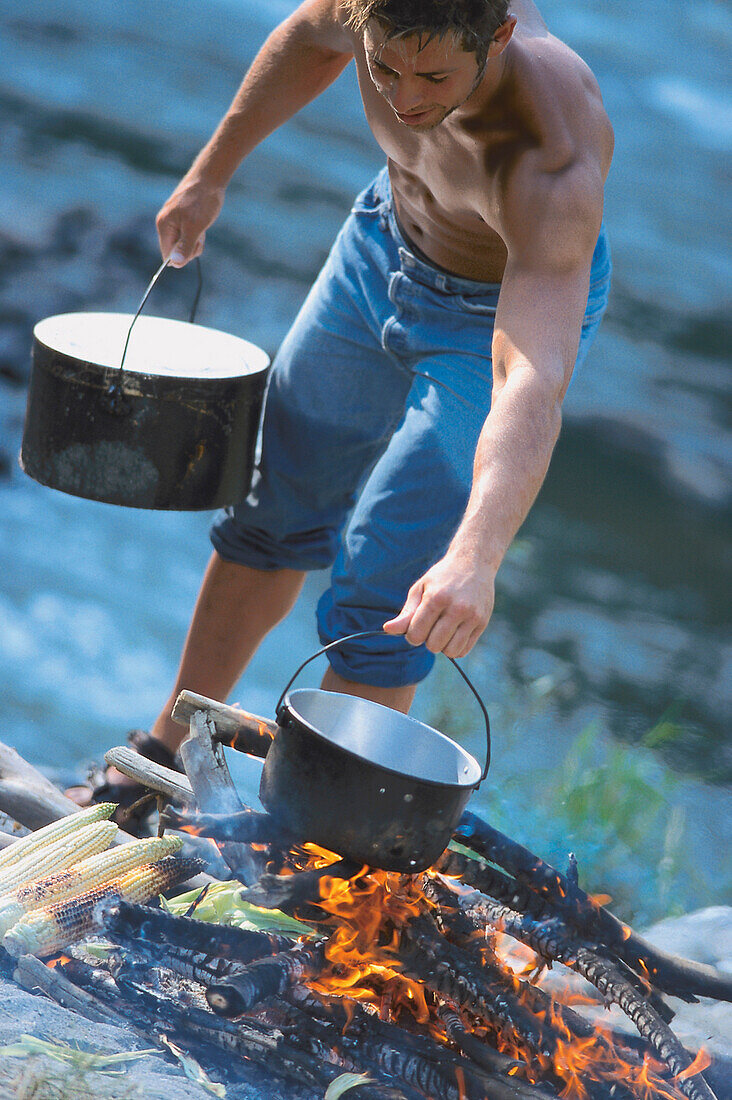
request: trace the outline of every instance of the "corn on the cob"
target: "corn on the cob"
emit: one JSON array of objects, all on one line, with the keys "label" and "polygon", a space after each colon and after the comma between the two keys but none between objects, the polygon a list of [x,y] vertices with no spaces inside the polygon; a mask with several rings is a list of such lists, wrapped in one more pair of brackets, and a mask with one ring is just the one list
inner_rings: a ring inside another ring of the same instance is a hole
[{"label": "corn on the cob", "polygon": [[5,868],[15,864],[37,850],[64,837],[85,826],[109,818],[116,808],[116,803],[104,802],[64,817],[21,838],[0,852],[0,873],[4,872]]},{"label": "corn on the cob", "polygon": [[179,850],[183,843],[181,837],[148,838],[125,844],[89,857],[69,867],[43,878],[20,887],[0,900],[0,937],[27,913],[88,891],[146,863],[152,863]]},{"label": "corn on the cob", "polygon": [[30,854],[24,859],[0,872],[0,898],[19,887],[72,865],[109,847],[113,840],[118,828],[113,822],[101,821],[84,827]]},{"label": "corn on the cob", "polygon": [[50,955],[75,942],[99,927],[98,906],[107,899],[114,900],[120,899],[134,903],[146,902],[156,895],[185,880],[201,870],[204,861],[198,859],[167,856],[157,862],[140,867],[78,896],[31,912],[24,917],[3,936],[3,946],[14,958],[27,953],[43,956]]}]

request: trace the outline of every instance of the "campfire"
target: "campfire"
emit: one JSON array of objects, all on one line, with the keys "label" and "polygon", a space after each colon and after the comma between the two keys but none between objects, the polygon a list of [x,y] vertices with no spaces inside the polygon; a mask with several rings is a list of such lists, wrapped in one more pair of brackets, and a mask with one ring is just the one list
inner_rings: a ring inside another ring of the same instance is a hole
[{"label": "campfire", "polygon": [[[703,1072],[710,1063],[703,1050],[693,1058],[673,1033],[666,994],[692,1001],[702,996],[732,1001],[732,980],[710,968],[658,952],[580,887],[576,860],[562,873],[466,810],[450,846],[432,867],[416,875],[359,866],[288,831],[275,816],[241,807],[218,746],[222,741],[254,739],[266,748],[271,732],[262,720],[191,695],[180,711],[190,722],[192,735],[183,754],[188,779],[114,749],[114,763],[130,766],[154,791],[176,801],[161,813],[161,829],[216,849],[243,884],[240,900],[299,919],[307,930],[300,938],[204,921],[195,916],[208,887],[198,890],[186,916],[125,900],[119,890],[98,895],[86,929],[101,935],[109,950],[103,962],[87,954],[83,939],[55,958],[49,990],[68,986],[103,1012],[135,1006],[130,1015],[147,1034],[166,1033],[214,1072],[225,1062],[230,1077],[255,1062],[302,1096],[339,1096],[343,1087],[356,1100],[535,1100],[552,1096],[576,1100],[610,1097],[714,1100]],[[594,1002],[618,1005],[638,1029],[637,1039],[591,1023],[581,1014],[576,982],[568,983],[566,996],[546,992],[541,978],[555,963],[578,973],[595,991]]]}]

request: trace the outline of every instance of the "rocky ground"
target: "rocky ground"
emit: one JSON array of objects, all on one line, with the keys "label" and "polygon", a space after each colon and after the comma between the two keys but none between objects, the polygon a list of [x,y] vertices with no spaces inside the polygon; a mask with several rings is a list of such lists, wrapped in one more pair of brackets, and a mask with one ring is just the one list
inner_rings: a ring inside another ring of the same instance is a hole
[{"label": "rocky ground", "polygon": [[[100,1100],[205,1100],[214,1093],[188,1078],[179,1063],[161,1053],[142,1054],[138,1060],[125,1064],[120,1075],[112,1077],[93,1069],[66,1067],[44,1056],[18,1058],[0,1055],[0,1100],[86,1100],[93,1095]],[[140,1038],[132,1029],[93,1024],[41,997],[24,992],[9,979],[0,976],[0,1048],[18,1041],[22,1033],[75,1045],[87,1051],[102,1052],[139,1051],[154,1046]],[[718,906],[661,921],[642,934],[659,948],[732,972],[732,907]],[[707,1001],[693,1005],[672,1001],[677,1013],[672,1028],[691,1051],[705,1045],[716,1061],[708,1075],[720,1098],[732,1098],[732,1005]],[[269,1083],[265,1073],[248,1068],[246,1082],[227,1086],[227,1100],[271,1100],[280,1093],[275,1085]],[[622,1029],[626,1019],[613,1008],[611,1015],[598,1009],[604,1020]],[[563,978],[554,971],[549,978],[550,984]],[[288,1100],[297,1100],[293,1088],[287,1088]]]}]

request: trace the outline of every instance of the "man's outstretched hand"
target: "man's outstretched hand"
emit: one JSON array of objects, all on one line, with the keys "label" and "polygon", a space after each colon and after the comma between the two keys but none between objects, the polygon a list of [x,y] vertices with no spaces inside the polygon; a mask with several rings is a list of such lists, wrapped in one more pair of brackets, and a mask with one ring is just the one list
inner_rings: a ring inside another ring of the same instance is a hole
[{"label": "man's outstretched hand", "polygon": [[459,658],[468,654],[488,624],[493,610],[495,594],[494,574],[480,571],[449,553],[426,572],[410,589],[401,612],[383,625],[384,632],[393,635],[405,635],[408,642],[414,646],[424,644],[433,653],[444,652],[448,657]]}]

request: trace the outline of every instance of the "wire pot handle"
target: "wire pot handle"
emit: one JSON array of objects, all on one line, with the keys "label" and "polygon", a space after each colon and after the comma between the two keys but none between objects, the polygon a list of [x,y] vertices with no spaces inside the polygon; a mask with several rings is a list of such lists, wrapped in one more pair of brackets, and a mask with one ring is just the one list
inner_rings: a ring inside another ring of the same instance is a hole
[{"label": "wire pot handle", "polygon": [[[324,646],[300,664],[281,693],[275,709],[276,717],[279,723],[281,714],[284,709],[283,702],[290,688],[301,671],[311,662],[331,649],[343,643],[362,638],[380,635],[387,637],[395,637],[382,630],[372,630],[352,634],[336,640]],[[486,731],[486,759],[480,780],[475,786],[476,791],[486,777],[490,766],[491,758],[491,744],[490,723],[487,710],[479,693],[465,672],[455,659],[443,653],[446,658],[451,662],[474,696],[482,712]]]},{"label": "wire pot handle", "polygon": [[[128,330],[119,367],[115,369],[115,374],[107,389],[107,399],[112,412],[124,412],[123,389],[123,368],[133,328],[139,317],[152,291],[163,273],[170,263],[170,258],[163,261],[153,276],[134,315]],[[189,323],[194,323],[203,285],[202,269],[199,257],[196,257],[197,286],[189,318]]]}]

